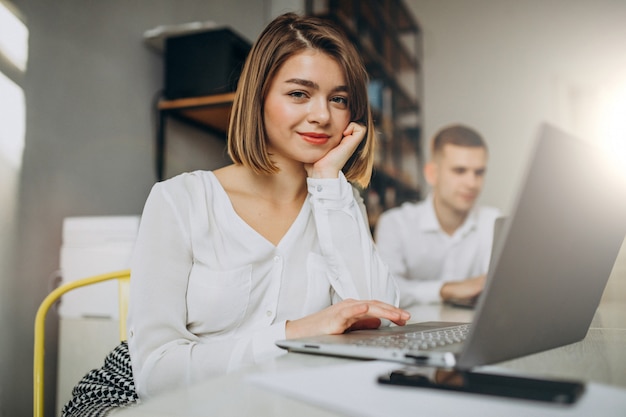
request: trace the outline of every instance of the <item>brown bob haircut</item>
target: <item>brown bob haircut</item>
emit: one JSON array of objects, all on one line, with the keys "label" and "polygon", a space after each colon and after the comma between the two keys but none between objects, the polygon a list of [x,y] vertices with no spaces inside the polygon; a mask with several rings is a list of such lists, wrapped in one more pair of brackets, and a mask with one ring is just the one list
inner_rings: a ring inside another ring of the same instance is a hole
[{"label": "brown bob haircut", "polygon": [[376,138],[367,93],[368,74],[356,49],[343,33],[328,21],[313,17],[302,17],[293,13],[287,13],[277,17],[263,31],[251,49],[242,70],[234,100],[228,131],[228,153],[234,163],[249,167],[259,174],[275,174],[279,169],[272,160],[267,148],[267,139],[263,115],[265,99],[272,81],[283,63],[294,55],[306,50],[314,50],[322,52],[336,60],[343,70],[347,85],[348,99],[351,120],[363,125],[367,128],[366,136],[343,168],[347,180],[363,187],[367,186],[371,178]]}]

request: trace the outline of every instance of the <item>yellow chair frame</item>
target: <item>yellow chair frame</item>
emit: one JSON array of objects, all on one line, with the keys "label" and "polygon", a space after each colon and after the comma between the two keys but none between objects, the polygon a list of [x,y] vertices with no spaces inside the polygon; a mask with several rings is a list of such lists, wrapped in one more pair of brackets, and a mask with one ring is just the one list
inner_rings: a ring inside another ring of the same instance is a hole
[{"label": "yellow chair frame", "polygon": [[74,289],[97,283],[114,279],[118,279],[119,287],[119,307],[120,329],[120,341],[126,340],[127,336],[126,321],[128,309],[129,288],[130,280],[130,269],[108,273],[80,279],[66,283],[60,286],[47,295],[41,303],[36,314],[34,333],[33,385],[33,413],[34,417],[43,417],[44,413],[44,371],[45,349],[45,323],[47,314],[52,305],[64,294]]}]

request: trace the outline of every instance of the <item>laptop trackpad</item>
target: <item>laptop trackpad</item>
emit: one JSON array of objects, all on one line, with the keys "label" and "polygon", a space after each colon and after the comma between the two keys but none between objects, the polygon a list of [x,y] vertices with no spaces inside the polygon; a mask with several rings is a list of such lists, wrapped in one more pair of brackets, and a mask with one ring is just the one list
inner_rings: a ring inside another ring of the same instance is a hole
[{"label": "laptop trackpad", "polygon": [[351,334],[374,334],[379,335],[383,333],[387,334],[392,333],[400,333],[415,332],[437,330],[443,329],[447,327],[452,327],[467,324],[466,322],[452,322],[432,321],[424,322],[408,324],[404,326],[398,326],[394,325],[370,330],[359,330],[348,333]]}]

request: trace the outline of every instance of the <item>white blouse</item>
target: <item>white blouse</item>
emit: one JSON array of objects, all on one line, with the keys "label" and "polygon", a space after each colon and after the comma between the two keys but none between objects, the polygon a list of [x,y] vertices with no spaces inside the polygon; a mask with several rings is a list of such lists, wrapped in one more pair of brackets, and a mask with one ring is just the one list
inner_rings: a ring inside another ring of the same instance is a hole
[{"label": "white blouse", "polygon": [[274,245],[254,230],[236,214],[226,193],[213,173],[208,170],[183,174],[154,185],[145,205],[131,265],[131,290],[128,322],[130,351],[135,385],[140,398],[259,362],[283,353],[273,342],[285,338],[285,323],[318,311],[342,299],[377,299],[397,306],[399,301],[397,288],[385,264],[380,260],[372,240],[362,199],[341,173],[338,179],[307,179],[308,195],[298,216],[278,245]]}]

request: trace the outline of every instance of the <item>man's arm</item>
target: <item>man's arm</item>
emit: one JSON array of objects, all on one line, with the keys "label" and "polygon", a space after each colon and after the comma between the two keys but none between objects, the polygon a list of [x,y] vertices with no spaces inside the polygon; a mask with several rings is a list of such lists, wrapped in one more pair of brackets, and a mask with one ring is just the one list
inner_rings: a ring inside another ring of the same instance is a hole
[{"label": "man's arm", "polygon": [[466,279],[467,280],[446,282],[441,286],[440,295],[443,301],[462,300],[468,300],[477,297],[481,293],[485,283],[486,275],[485,274],[478,276]]}]

